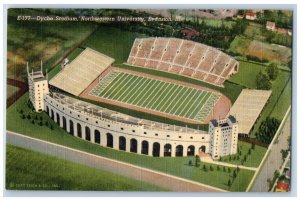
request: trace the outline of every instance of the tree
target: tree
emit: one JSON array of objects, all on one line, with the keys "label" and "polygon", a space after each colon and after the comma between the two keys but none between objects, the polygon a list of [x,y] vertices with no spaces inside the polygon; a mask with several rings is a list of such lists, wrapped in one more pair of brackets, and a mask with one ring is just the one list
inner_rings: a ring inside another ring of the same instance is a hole
[{"label": "tree", "polygon": [[221,158],[220,156],[219,161],[222,161],[222,157]]},{"label": "tree", "polygon": [[22,114],[22,119],[25,119],[26,118],[25,114]]},{"label": "tree", "polygon": [[286,150],[282,149],[280,152],[282,155],[282,159],[284,162],[285,159],[288,155],[288,150]]},{"label": "tree", "polygon": [[265,121],[263,121],[259,127],[258,131],[255,134],[255,135],[257,138],[259,140],[264,143],[268,144],[271,143],[272,140],[280,124],[280,121],[277,119],[273,117],[272,118],[268,117],[267,117]]},{"label": "tree", "polygon": [[223,168],[224,173],[226,170],[224,165]]},{"label": "tree", "polygon": [[189,166],[192,166],[192,160],[189,160],[189,164],[188,162]]},{"label": "tree", "polygon": [[268,75],[271,80],[275,80],[277,78],[279,71],[278,65],[274,63],[270,63],[272,64],[268,65],[266,71],[267,69],[267,73]]},{"label": "tree", "polygon": [[38,118],[39,117],[35,116],[35,120],[38,120]]},{"label": "tree", "polygon": [[236,169],[238,173],[240,171],[240,169],[237,165],[237,168]]},{"label": "tree", "polygon": [[35,121],[33,120],[30,122],[33,124],[35,124]]},{"label": "tree", "polygon": [[53,130],[54,130],[53,125],[51,123],[50,129]]},{"label": "tree", "polygon": [[234,170],[233,175],[234,180],[237,176],[236,170]]},{"label": "tree", "polygon": [[31,119],[31,115],[29,113],[27,116],[27,119],[31,120],[29,119]]},{"label": "tree", "polygon": [[257,89],[267,90],[271,89],[272,84],[271,84],[269,76],[261,71],[257,74],[256,79]]},{"label": "tree", "polygon": [[218,164],[217,169],[219,172],[220,170],[220,168]]},{"label": "tree", "polygon": [[199,167],[200,159],[200,158],[197,154],[195,157],[195,166],[198,167]]},{"label": "tree", "polygon": [[255,147],[255,143],[253,141],[251,144],[251,149],[253,149],[254,151]]},{"label": "tree", "polygon": [[49,125],[48,120],[47,122],[46,120],[45,124],[48,128]]},{"label": "tree", "polygon": [[228,173],[231,173],[231,170],[228,166]]},{"label": "tree", "polygon": [[39,123],[40,126],[43,126],[43,122],[41,120]]},{"label": "tree", "polygon": [[227,184],[229,188],[231,185],[232,184],[230,179],[229,179]]},{"label": "tree", "polygon": [[211,165],[210,167],[210,171],[213,171],[214,169]]},{"label": "tree", "polygon": [[248,153],[248,155],[251,155],[251,148],[249,148]]},{"label": "tree", "polygon": [[206,165],[203,165],[203,170],[206,171],[207,171],[207,169]]}]

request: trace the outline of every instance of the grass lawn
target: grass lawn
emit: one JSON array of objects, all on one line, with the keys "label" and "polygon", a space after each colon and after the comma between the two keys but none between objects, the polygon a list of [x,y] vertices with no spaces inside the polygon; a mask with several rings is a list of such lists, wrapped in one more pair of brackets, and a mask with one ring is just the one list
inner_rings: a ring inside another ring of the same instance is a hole
[{"label": "grass lawn", "polygon": [[[84,151],[121,161],[156,170],[181,177],[217,187],[227,190],[228,188],[227,184],[229,179],[232,179],[233,168],[230,168],[231,173],[221,171],[217,171],[217,167],[215,165],[211,165],[213,167],[214,171],[203,171],[203,165],[210,166],[209,164],[202,163],[201,167],[189,166],[187,165],[190,159],[194,161],[194,157],[158,158],[134,154],[135,153],[128,153],[123,151],[119,151],[93,144],[72,136],[68,134],[48,117],[46,113],[37,114],[38,118],[42,117],[44,122],[47,121],[53,125],[54,130],[52,130],[44,124],[43,126],[31,123],[31,120],[21,118],[21,114],[17,113],[22,109],[25,115],[31,112],[26,103],[28,99],[28,94],[25,94],[7,110],[7,130],[16,132],[40,139],[63,145]],[[232,186],[229,190],[232,191],[245,191],[254,173],[253,171],[245,170],[241,170],[234,181]],[[35,118],[36,113],[30,115]]]},{"label": "grass lawn", "polygon": [[12,8],[8,10],[8,25],[7,42],[8,56],[7,61],[8,75],[20,78],[26,76],[26,61],[30,61],[30,67],[39,67],[41,58],[44,62],[44,67],[50,69],[55,62],[66,52],[81,40],[88,36],[96,27],[96,25],[91,23],[69,22],[68,23],[55,21],[43,22],[21,20],[17,20],[17,15],[29,15],[33,16],[38,15],[45,15],[44,11],[35,9],[28,9]]},{"label": "grass lawn", "polygon": [[256,76],[260,71],[264,71],[265,69],[265,65],[261,64],[257,64],[249,62],[243,61],[239,61],[240,65],[239,64],[239,69],[238,73],[232,76],[229,80],[230,81],[237,84],[244,86],[251,89],[256,89],[257,87],[256,80]]},{"label": "grass lawn", "polygon": [[15,86],[9,85],[7,85],[7,91],[6,98],[9,98],[10,97],[19,90],[19,88]]},{"label": "grass lawn", "polygon": [[241,165],[241,160],[243,160],[245,156],[245,154],[247,158],[243,165],[245,166],[254,167],[258,167],[267,150],[267,148],[256,145],[255,144],[255,148],[251,150],[251,153],[249,156],[248,151],[250,149],[251,149],[251,144],[246,142],[240,141],[238,143],[238,148],[241,153],[240,155],[238,154],[233,155],[229,156],[222,157],[222,160],[220,161],[233,164],[237,164]]},{"label": "grass lawn", "polygon": [[146,37],[146,35],[121,30],[116,28],[105,26],[101,26],[89,37],[88,37],[82,45],[84,47],[89,47],[107,55],[115,59],[115,63],[120,64],[126,61],[130,52],[132,46],[135,39],[135,38],[140,37]]},{"label": "grass lawn", "polygon": [[240,54],[244,56],[246,56],[246,53],[251,42],[251,41],[252,40],[247,37],[243,35],[237,35],[233,41],[232,41],[228,50],[230,52],[232,52]]},{"label": "grass lawn", "polygon": [[103,191],[165,191],[165,190],[156,186],[105,171],[89,167],[60,159],[44,154],[25,149],[11,145],[6,145],[6,189],[15,190],[80,190]]},{"label": "grass lawn", "polygon": [[280,97],[279,98],[277,103],[272,112],[270,116],[273,117],[278,118],[276,119],[282,120],[284,116],[286,113],[288,106],[291,105],[292,91],[291,79],[289,79],[289,80],[286,85],[286,86],[283,91]]},{"label": "grass lawn", "polygon": [[255,133],[258,129],[263,120],[264,120],[269,116],[274,116],[279,119],[277,120],[282,120],[287,110],[291,103],[291,84],[290,80],[291,74],[288,72],[284,71],[280,71],[276,80],[272,82],[272,93],[270,98],[262,112],[253,129],[250,135],[250,137],[255,137],[254,135]]}]

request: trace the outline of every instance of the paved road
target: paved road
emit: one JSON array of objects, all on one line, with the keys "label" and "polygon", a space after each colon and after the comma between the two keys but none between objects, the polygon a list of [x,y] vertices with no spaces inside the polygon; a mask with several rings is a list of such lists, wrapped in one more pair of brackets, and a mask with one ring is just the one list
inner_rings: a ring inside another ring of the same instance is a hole
[{"label": "paved road", "polygon": [[267,181],[268,179],[272,179],[276,170],[279,170],[283,162],[282,160],[282,156],[280,152],[283,149],[287,149],[288,147],[288,142],[287,140],[291,133],[291,125],[290,123],[291,117],[289,116],[285,123],[285,124],[278,138],[278,142],[273,145],[271,149],[271,151],[262,168],[253,185],[251,192],[268,192],[269,186],[268,182]]},{"label": "paved road", "polygon": [[148,169],[136,166],[126,163],[110,159],[85,152],[63,146],[45,141],[15,133],[7,131],[7,143],[28,149],[36,151],[50,155],[70,161],[86,165],[91,167],[100,169],[128,177],[148,183],[153,184],[172,191],[185,192],[224,192],[224,190],[216,188],[195,182],[166,174]]}]

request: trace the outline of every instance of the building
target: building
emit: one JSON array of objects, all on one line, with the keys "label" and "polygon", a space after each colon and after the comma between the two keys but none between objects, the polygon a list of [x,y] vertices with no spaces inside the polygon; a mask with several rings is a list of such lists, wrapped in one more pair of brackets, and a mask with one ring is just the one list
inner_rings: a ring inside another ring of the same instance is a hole
[{"label": "building", "polygon": [[235,118],[236,117],[230,116],[228,118],[221,120],[211,120],[209,124],[209,130],[208,132],[211,137],[210,146],[210,153],[212,158],[214,159],[218,159],[222,156],[236,154],[237,150],[238,132],[238,123]]},{"label": "building", "polygon": [[289,192],[289,184],[287,183],[285,183],[281,181],[277,182],[277,183],[276,187],[275,192]]},{"label": "building", "polygon": [[275,31],[275,30],[276,29],[275,22],[273,22],[267,21],[266,25],[266,29],[268,30]]},{"label": "building", "polygon": [[257,18],[257,14],[251,11],[250,11],[246,13],[246,19],[251,20],[256,20]]},{"label": "building", "polygon": [[[49,81],[50,91],[48,89],[48,80],[42,73],[42,64],[40,71],[28,73],[28,78],[30,85],[30,99],[33,103],[37,111],[44,111],[62,128],[73,136],[106,147],[118,150],[157,157],[170,157],[191,156],[200,155],[200,153],[213,154],[213,159],[217,159],[221,156],[236,153],[237,136],[238,130],[237,123],[233,115],[221,121],[216,121],[218,125],[213,124],[210,128],[209,132],[198,129],[194,129],[183,126],[178,126],[161,123],[135,117],[107,109],[79,99],[77,97],[106,71],[114,61],[114,59],[92,49],[87,48],[55,76]],[[225,57],[228,61],[228,65],[224,64],[218,66],[222,69],[215,69],[216,73],[224,73],[225,77],[238,65],[235,60],[217,50],[203,45],[205,51],[213,53],[218,53],[218,58]],[[179,41],[174,39],[160,39],[165,42],[170,40]],[[215,61],[209,66],[215,67]],[[183,44],[186,40],[178,40]],[[196,46],[192,41],[189,45]],[[145,51],[147,47],[141,46]],[[197,47],[202,49],[202,44]],[[153,37],[153,41],[157,40]],[[67,94],[72,94],[72,97]]]},{"label": "building", "polygon": [[29,90],[29,96],[30,100],[33,105],[33,106],[37,112],[40,112],[44,110],[44,100],[43,102],[44,95],[48,93],[49,91],[47,77],[43,75],[42,63],[41,61],[41,66],[40,70],[36,71],[33,71],[33,68],[31,74],[29,71],[28,62],[27,65],[28,80]]}]

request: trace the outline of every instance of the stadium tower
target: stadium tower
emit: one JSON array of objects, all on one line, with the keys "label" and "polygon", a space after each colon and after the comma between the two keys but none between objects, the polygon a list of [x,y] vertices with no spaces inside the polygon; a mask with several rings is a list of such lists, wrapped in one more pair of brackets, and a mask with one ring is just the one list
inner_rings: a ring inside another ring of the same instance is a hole
[{"label": "stadium tower", "polygon": [[36,71],[33,70],[33,68],[31,73],[29,72],[28,61],[27,64],[28,84],[29,86],[29,96],[30,100],[33,105],[35,109],[35,111],[40,112],[44,110],[44,94],[48,94],[49,93],[48,82],[47,72],[45,77],[43,73],[42,60],[40,70]]}]

